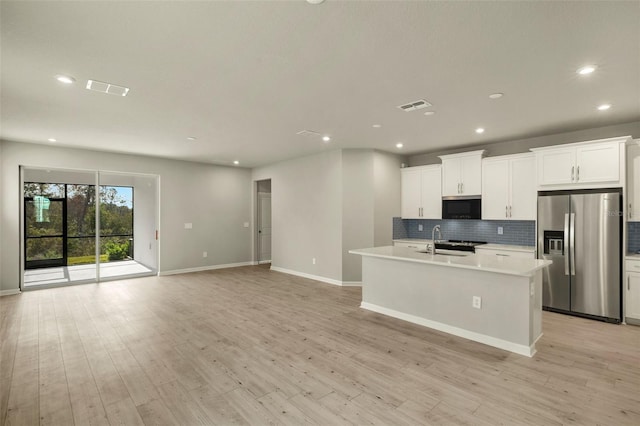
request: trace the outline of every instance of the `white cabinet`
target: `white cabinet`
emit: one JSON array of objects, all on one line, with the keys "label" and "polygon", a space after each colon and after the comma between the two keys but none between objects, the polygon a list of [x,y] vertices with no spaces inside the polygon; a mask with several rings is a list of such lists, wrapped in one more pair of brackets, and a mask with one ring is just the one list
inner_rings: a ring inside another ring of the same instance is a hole
[{"label": "white cabinet", "polygon": [[627,158],[627,217],[629,221],[640,221],[640,140],[636,140],[634,144],[628,147]]},{"label": "white cabinet", "polygon": [[622,186],[624,177],[621,172],[624,168],[624,146],[629,137],[621,137],[595,141],[531,149],[536,154],[538,187],[542,189],[556,189],[593,188],[611,186]]},{"label": "white cabinet", "polygon": [[484,150],[439,156],[442,160],[442,196],[480,195],[482,190],[481,181],[481,163]]},{"label": "white cabinet", "polygon": [[482,160],[482,219],[487,220],[535,220],[537,215],[536,208],[537,193],[534,179],[535,173],[535,158],[533,154],[522,154],[489,158]]},{"label": "white cabinet", "polygon": [[419,167],[405,168],[401,170],[401,217],[407,219],[440,219],[442,214],[441,175],[441,165],[432,165]]},{"label": "white cabinet", "polygon": [[631,260],[627,259],[626,264],[626,283],[625,287],[626,291],[625,316],[627,319],[631,318],[634,323],[640,323],[640,259]]}]

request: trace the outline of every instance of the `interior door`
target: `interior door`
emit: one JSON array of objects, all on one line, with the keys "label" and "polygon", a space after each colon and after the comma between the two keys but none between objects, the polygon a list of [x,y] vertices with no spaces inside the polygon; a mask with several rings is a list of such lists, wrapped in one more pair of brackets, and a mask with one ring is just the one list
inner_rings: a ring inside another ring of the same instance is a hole
[{"label": "interior door", "polygon": [[50,198],[42,196],[24,197],[25,251],[25,269],[30,269],[63,266],[67,264],[66,205],[66,199]]},{"label": "interior door", "polygon": [[271,262],[271,257],[271,193],[258,193],[258,240],[259,262]]}]

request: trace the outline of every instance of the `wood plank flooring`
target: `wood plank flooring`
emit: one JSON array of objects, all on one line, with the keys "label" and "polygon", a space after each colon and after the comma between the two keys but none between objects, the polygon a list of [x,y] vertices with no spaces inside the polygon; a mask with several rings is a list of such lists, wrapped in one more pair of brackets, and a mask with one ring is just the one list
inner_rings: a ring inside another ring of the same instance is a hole
[{"label": "wood plank flooring", "polygon": [[0,299],[0,425],[149,425],[268,424],[505,425],[640,425],[640,327],[613,325],[545,312],[543,316],[543,334],[536,357],[528,358],[359,309],[360,289],[337,287],[271,271],[261,265],[166,277],[156,277],[28,292]]}]

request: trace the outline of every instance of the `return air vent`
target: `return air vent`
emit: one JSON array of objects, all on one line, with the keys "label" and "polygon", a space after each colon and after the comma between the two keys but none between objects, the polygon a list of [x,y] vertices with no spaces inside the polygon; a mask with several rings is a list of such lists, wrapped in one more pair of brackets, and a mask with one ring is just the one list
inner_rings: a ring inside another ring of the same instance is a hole
[{"label": "return air vent", "polygon": [[398,108],[402,110],[407,112],[416,110],[432,106],[432,104],[423,99],[421,100],[414,101],[403,105],[398,106]]},{"label": "return air vent", "polygon": [[322,135],[319,133],[314,131],[306,130],[302,130],[296,133],[298,135],[310,137],[319,137]]},{"label": "return air vent", "polygon": [[120,96],[125,96],[129,93],[129,88],[109,83],[92,80],[88,80],[86,87],[86,89],[102,93]]}]

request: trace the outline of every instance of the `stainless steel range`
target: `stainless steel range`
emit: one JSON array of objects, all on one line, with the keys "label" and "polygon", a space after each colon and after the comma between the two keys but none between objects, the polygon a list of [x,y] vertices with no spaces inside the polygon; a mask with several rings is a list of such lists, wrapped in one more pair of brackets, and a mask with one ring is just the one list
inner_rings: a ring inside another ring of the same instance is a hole
[{"label": "stainless steel range", "polygon": [[486,244],[486,242],[475,241],[455,240],[435,240],[435,246],[436,250],[440,249],[449,250],[462,251],[467,252],[471,252],[475,253],[475,247],[479,245]]}]

